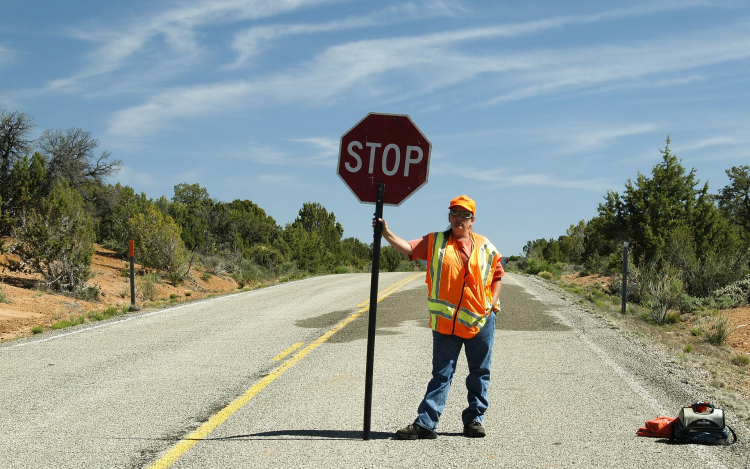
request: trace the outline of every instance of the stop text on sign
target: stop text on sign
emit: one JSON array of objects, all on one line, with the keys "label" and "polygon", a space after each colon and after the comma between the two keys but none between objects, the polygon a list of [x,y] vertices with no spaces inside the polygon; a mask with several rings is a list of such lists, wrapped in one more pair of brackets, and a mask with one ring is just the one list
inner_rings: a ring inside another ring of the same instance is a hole
[{"label": "stop text on sign", "polygon": [[[354,159],[355,165],[347,160],[344,165],[346,170],[352,173],[358,172],[363,166],[363,158],[356,150],[362,152],[365,146],[369,148],[368,170],[368,174],[373,174],[375,167],[376,161],[380,156],[382,173],[388,176],[393,176],[398,172],[401,166],[401,159],[402,153],[400,148],[397,144],[391,143],[387,144],[384,148],[382,143],[374,142],[365,142],[364,146],[360,141],[353,141],[348,144],[347,149],[348,154]],[[410,166],[421,162],[424,155],[423,150],[418,146],[407,145],[405,149],[405,154],[403,168],[403,177],[409,177]]]}]

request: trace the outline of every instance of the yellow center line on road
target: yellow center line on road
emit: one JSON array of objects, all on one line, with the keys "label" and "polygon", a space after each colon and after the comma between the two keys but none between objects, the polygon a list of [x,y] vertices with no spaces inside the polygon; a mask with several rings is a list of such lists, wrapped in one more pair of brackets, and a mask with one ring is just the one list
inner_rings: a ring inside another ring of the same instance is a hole
[{"label": "yellow center line on road", "polygon": [[273,361],[278,361],[284,358],[288,355],[295,351],[299,348],[305,344],[302,342],[300,342],[293,345],[279,354],[272,358]]},{"label": "yellow center line on road", "polygon": [[[254,397],[261,391],[312,351],[326,341],[337,332],[345,327],[364,312],[369,310],[368,300],[356,306],[360,309],[343,320],[309,345],[300,351],[254,385],[242,395],[213,416],[197,429],[185,437],[163,456],[152,465],[149,469],[165,469],[170,467],[184,454],[200,441],[204,439],[213,431]],[[418,273],[392,285],[381,292],[378,297],[377,302],[381,301],[405,285],[417,278],[424,275],[424,273]]]}]

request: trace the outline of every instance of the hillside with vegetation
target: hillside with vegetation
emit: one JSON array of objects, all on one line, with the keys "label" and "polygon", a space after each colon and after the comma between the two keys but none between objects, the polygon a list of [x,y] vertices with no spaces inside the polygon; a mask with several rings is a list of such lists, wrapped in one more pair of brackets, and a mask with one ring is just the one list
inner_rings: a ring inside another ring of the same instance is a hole
[{"label": "hillside with vegetation", "polygon": [[[370,269],[372,246],[355,238],[343,238],[344,229],[333,213],[315,201],[304,203],[294,221],[282,227],[258,205],[249,200],[220,201],[211,197],[206,188],[194,183],[182,183],[175,186],[173,196],[154,199],[127,186],[107,182],[115,178],[122,165],[107,151],[97,152],[99,142],[88,132],[76,128],[43,131],[37,139],[29,138],[35,126],[31,117],[24,113],[0,111],[0,336],[8,326],[2,315],[4,306],[10,305],[19,285],[26,290],[70,297],[72,301],[94,302],[101,309],[111,308],[113,300],[111,292],[102,292],[101,278],[92,267],[97,252],[101,259],[115,258],[115,270],[123,270],[122,262],[128,259],[129,240],[134,240],[142,302],[149,285],[162,285],[168,295],[184,298],[184,292],[206,290],[204,275],[230,278],[236,287],[243,288],[325,273],[363,272]],[[381,251],[380,266],[382,271],[410,270],[414,267],[404,255],[387,245]],[[226,291],[226,283],[217,289]]]},{"label": "hillside with vegetation", "polygon": [[[622,193],[609,191],[598,206],[598,214],[590,220],[581,220],[556,239],[538,239],[527,241],[523,255],[509,258],[507,268],[547,279],[566,292],[577,295],[581,303],[630,331],[666,345],[680,360],[699,363],[712,370],[713,386],[738,392],[746,399],[750,399],[750,379],[747,372],[750,361],[750,180],[750,165],[734,166],[726,170],[730,183],[715,193],[710,193],[708,183],[700,183],[695,169],[687,171],[670,148],[668,138],[659,163],[654,166],[650,175],[638,173],[636,180],[628,180]],[[626,312],[622,315],[623,276],[626,269]]]}]

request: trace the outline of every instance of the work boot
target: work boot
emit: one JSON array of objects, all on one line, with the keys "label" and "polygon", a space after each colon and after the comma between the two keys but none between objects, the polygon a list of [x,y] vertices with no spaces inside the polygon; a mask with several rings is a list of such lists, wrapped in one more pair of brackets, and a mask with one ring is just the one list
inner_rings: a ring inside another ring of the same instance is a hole
[{"label": "work boot", "polygon": [[396,439],[406,440],[425,439],[437,439],[437,432],[435,431],[428,430],[418,425],[414,424],[410,424],[410,425],[398,430],[395,435]]},{"label": "work boot", "polygon": [[486,432],[484,428],[480,422],[476,421],[472,421],[471,423],[464,425],[463,436],[470,438],[482,438],[486,436]]}]

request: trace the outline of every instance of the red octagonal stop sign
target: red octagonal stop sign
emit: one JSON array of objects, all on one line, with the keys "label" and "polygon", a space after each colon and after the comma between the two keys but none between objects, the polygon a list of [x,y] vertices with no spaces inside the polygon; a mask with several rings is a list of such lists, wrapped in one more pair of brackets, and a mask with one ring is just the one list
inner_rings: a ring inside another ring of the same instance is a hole
[{"label": "red octagonal stop sign", "polygon": [[342,136],[338,164],[337,173],[361,203],[376,203],[376,192],[378,183],[385,183],[383,203],[387,205],[399,205],[428,181],[428,175],[431,144],[414,123],[408,115],[384,114],[370,113]]}]

